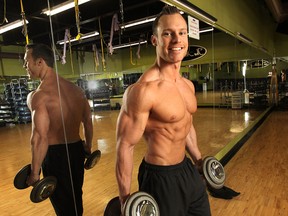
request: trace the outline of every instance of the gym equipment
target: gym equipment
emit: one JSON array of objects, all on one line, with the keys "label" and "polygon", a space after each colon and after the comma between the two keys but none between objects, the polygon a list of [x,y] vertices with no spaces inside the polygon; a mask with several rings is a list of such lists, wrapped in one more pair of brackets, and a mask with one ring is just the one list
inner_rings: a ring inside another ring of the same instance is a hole
[{"label": "gym equipment", "polygon": [[84,167],[87,171],[88,170],[92,168],[97,164],[101,157],[101,151],[99,150],[97,150],[95,151],[89,155],[86,155],[86,159],[87,158],[85,162]]},{"label": "gym equipment", "polygon": [[[30,200],[35,203],[39,203],[39,202],[43,201],[52,195],[56,188],[57,183],[57,179],[53,176],[48,176],[36,182],[33,186],[33,188],[30,194]],[[19,170],[14,179],[14,184],[15,188],[20,189],[25,189],[29,187],[29,186],[26,182],[27,179],[31,172],[31,164],[28,164],[21,169]]]},{"label": "gym equipment", "polygon": [[[135,192],[129,196],[124,205],[123,212],[124,216],[147,216],[145,215],[154,216],[159,216],[160,214],[158,205],[154,198],[149,194],[145,192],[140,191],[136,192]],[[121,207],[119,197],[115,197],[109,201],[106,207],[104,212],[104,216],[120,216],[121,214]]]},{"label": "gym equipment", "polygon": [[203,163],[203,173],[205,180],[208,185],[209,186],[215,189],[219,189],[223,187],[225,182],[225,178],[226,178],[224,167],[222,165],[215,157],[212,156],[208,156],[204,158]]}]

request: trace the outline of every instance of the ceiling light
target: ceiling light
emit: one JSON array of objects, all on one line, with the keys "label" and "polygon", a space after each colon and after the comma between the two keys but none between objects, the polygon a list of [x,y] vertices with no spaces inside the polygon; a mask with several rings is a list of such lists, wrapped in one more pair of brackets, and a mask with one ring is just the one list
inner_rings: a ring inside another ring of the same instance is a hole
[{"label": "ceiling light", "polygon": [[[24,25],[24,20],[18,20],[13,22],[12,22],[6,25],[0,27],[0,34],[2,34],[3,33],[22,26]],[[26,24],[28,24],[28,22],[29,21],[25,20]]]},{"label": "ceiling light", "polygon": [[206,27],[208,28],[203,28],[199,30],[199,33],[210,32],[210,31],[214,31],[214,28],[212,27]]},{"label": "ceiling light", "polygon": [[147,23],[152,22],[156,19],[156,16],[152,16],[148,17],[145,17],[147,18],[137,20],[130,22],[127,23],[121,26],[122,29],[124,29],[135,26]]},{"label": "ceiling light", "polygon": [[[157,15],[152,15],[154,16],[150,16],[140,19],[129,22],[126,23],[121,26],[122,29],[124,29],[135,26],[140,25],[147,23],[152,22],[156,19]],[[180,14],[184,14],[184,12],[182,11],[180,11]]]},{"label": "ceiling light", "polygon": [[[75,2],[74,0],[70,0],[55,6],[51,8],[51,10],[46,9],[41,12],[45,14],[48,16],[52,16],[54,15],[62,12],[75,7]],[[91,0],[79,0],[78,3],[78,5],[80,5],[89,1]]]},{"label": "ceiling light", "polygon": [[160,0],[163,2],[167,4],[177,6],[182,10],[188,13],[188,14],[195,15],[200,18],[202,18],[202,21],[207,22],[210,24],[215,24],[213,23],[217,22],[217,19],[199,8],[192,4],[186,0]]},{"label": "ceiling light", "polygon": [[135,46],[141,44],[143,44],[147,43],[147,40],[144,41],[132,42],[124,44],[122,44],[114,46],[113,47],[114,50],[117,49],[128,47]]},{"label": "ceiling light", "polygon": [[[95,32],[86,33],[88,34],[83,34],[80,39],[81,40],[77,40],[76,38],[71,39],[70,41],[71,43],[76,41],[80,41],[84,39],[90,38],[96,36],[100,35],[99,34],[99,32],[97,31],[93,31]],[[64,44],[65,41],[63,40],[59,41],[57,41],[57,44],[61,45]],[[70,42],[68,41],[67,41],[65,42]]]}]

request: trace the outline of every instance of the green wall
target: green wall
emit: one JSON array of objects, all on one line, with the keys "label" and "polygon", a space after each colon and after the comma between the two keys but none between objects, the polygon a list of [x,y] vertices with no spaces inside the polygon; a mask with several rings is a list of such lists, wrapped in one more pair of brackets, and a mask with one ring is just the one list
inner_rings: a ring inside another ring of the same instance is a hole
[{"label": "green wall", "polygon": [[249,38],[253,41],[253,46],[258,47],[265,47],[271,55],[275,52],[274,40],[274,33],[276,28],[276,24],[270,14],[268,9],[264,7],[265,3],[263,0],[263,5],[262,7],[258,0],[205,0],[207,1],[199,0],[189,0],[191,3],[200,8],[217,19],[217,22],[215,23],[215,27],[223,30],[223,31],[235,36],[237,31]]}]

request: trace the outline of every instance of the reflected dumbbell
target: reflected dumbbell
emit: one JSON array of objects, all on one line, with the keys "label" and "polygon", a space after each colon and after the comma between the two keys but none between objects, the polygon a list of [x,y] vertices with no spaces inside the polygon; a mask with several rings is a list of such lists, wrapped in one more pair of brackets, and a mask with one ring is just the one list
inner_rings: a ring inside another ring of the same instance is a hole
[{"label": "reflected dumbbell", "polygon": [[91,153],[92,154],[87,154],[85,155],[86,159],[84,166],[85,169],[88,170],[93,168],[99,161],[101,157],[101,151],[99,150],[97,150]]},{"label": "reflected dumbbell", "polygon": [[[56,177],[52,176],[48,176],[36,182],[33,186],[33,188],[30,194],[30,200],[35,203],[38,203],[43,201],[50,197],[56,189],[57,181]],[[31,164],[29,164],[20,169],[19,171],[16,175],[14,179],[14,184],[15,188],[20,189],[25,189],[29,187],[29,186],[26,182],[31,172]]]},{"label": "reflected dumbbell", "polygon": [[[159,211],[159,207],[157,203],[153,197],[149,194],[145,192],[138,191],[131,194],[124,204],[123,213],[124,216],[147,216],[145,215],[154,216],[158,216],[160,215]],[[109,201],[106,207],[104,212],[104,216],[120,216],[121,214],[121,207],[119,197],[115,197]]]}]

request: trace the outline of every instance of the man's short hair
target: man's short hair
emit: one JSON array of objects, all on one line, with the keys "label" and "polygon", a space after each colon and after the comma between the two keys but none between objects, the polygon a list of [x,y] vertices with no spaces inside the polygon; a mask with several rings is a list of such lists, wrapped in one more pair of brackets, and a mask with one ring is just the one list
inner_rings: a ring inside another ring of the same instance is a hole
[{"label": "man's short hair", "polygon": [[164,15],[180,14],[181,16],[181,14],[177,7],[168,5],[165,5],[162,9],[162,10],[158,15],[154,21],[153,23],[152,30],[154,35],[157,35],[157,29],[159,21],[160,18]]},{"label": "man's short hair", "polygon": [[32,49],[31,55],[35,61],[37,58],[43,58],[47,65],[48,66],[52,68],[54,67],[54,54],[51,48],[48,46],[44,44],[38,43],[40,44],[27,44],[26,46],[26,50]]}]

